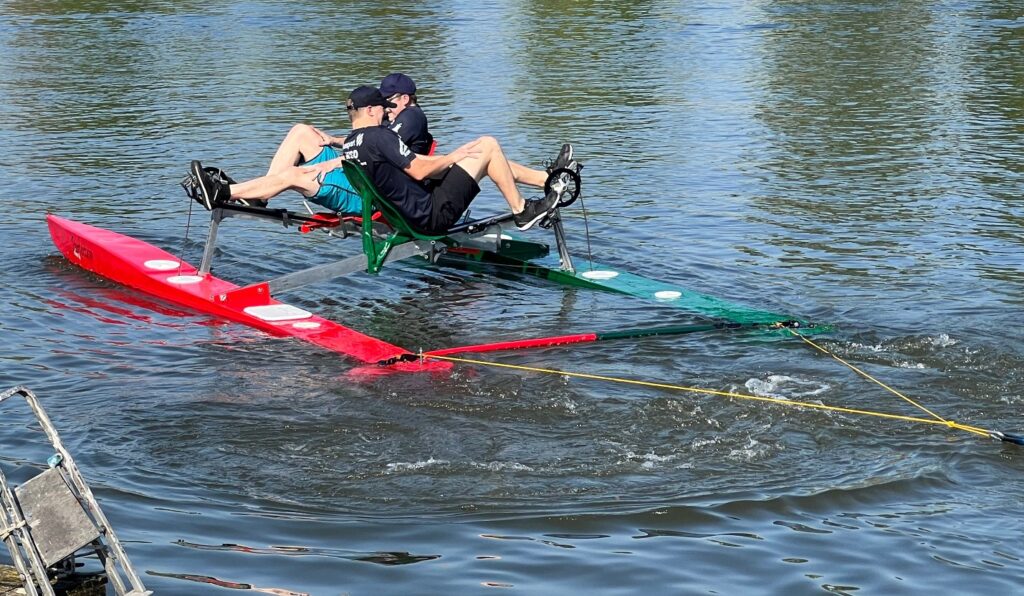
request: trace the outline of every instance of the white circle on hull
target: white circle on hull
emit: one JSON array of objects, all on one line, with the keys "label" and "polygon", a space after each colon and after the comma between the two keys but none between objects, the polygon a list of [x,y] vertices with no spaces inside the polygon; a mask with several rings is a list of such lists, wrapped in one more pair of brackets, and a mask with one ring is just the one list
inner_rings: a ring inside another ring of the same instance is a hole
[{"label": "white circle on hull", "polygon": [[163,259],[155,259],[143,262],[146,268],[158,271],[167,271],[177,269],[181,264],[181,262]]},{"label": "white circle on hull", "polygon": [[608,280],[618,276],[619,272],[608,270],[597,270],[593,271],[582,272],[580,275],[585,278],[595,280]]},{"label": "white circle on hull", "polygon": [[654,294],[655,298],[659,300],[673,300],[677,299],[681,297],[681,292],[672,290],[662,290],[664,291],[659,291]]},{"label": "white circle on hull", "polygon": [[267,321],[284,321],[309,318],[313,315],[308,311],[285,303],[278,303],[278,304],[251,306],[243,309],[246,314]]},{"label": "white circle on hull", "polygon": [[182,275],[178,276],[172,276],[167,278],[166,281],[171,284],[182,285],[194,284],[203,281],[203,277],[195,275]]}]

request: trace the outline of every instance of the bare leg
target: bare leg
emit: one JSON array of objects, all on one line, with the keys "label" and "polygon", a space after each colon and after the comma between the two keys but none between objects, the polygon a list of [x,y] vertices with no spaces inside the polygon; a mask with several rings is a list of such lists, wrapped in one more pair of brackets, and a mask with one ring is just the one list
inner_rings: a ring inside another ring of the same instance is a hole
[{"label": "bare leg", "polygon": [[291,129],[276,151],[268,170],[268,175],[278,173],[287,168],[292,167],[315,157],[322,151],[323,145],[327,140],[326,136],[320,131],[314,127],[306,124],[296,124]]},{"label": "bare leg", "polygon": [[544,171],[531,169],[515,162],[509,161],[516,183],[520,183],[539,188],[543,188],[548,177],[548,173]]},{"label": "bare leg", "polygon": [[320,169],[313,167],[308,168],[292,166],[279,172],[230,186],[230,197],[234,200],[268,200],[287,190],[294,190],[308,197],[316,194],[320,188]]},{"label": "bare leg", "polygon": [[455,164],[479,181],[486,175],[493,181],[511,208],[513,213],[520,213],[525,205],[525,201],[516,187],[516,178],[512,166],[505,156],[499,144],[493,137],[485,136],[478,140],[479,154],[461,160]]}]

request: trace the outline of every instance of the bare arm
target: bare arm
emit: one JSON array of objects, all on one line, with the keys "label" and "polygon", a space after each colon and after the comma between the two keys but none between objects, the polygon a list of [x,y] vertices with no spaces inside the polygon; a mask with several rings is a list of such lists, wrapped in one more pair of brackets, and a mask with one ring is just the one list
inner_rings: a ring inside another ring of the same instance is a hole
[{"label": "bare arm", "polygon": [[322,137],[321,146],[342,146],[346,137],[336,137],[316,127],[310,126],[314,131]]},{"label": "bare arm", "polygon": [[298,166],[304,169],[304,171],[313,172],[317,172],[321,174],[325,174],[332,170],[342,167],[342,162],[346,159],[342,156],[339,157],[312,165],[313,166]]},{"label": "bare arm", "polygon": [[403,171],[416,180],[422,180],[448,168],[465,158],[479,154],[479,149],[477,148],[478,140],[474,140],[445,155],[436,156],[414,155],[410,165]]}]

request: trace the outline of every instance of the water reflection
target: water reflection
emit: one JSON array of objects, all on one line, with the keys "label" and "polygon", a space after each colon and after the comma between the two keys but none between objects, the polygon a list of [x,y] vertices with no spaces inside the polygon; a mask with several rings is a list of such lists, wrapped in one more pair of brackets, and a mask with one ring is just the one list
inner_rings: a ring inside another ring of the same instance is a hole
[{"label": "water reflection", "polygon": [[1020,161],[1010,156],[1019,152],[1019,121],[1013,121],[1022,99],[1006,83],[1006,77],[1019,78],[1024,71],[1019,65],[994,70],[992,55],[1005,55],[1020,46],[1021,38],[991,13],[1004,14],[1009,6],[981,2],[968,8],[910,2],[820,6],[765,3],[762,10],[786,26],[763,33],[757,55],[763,76],[756,112],[768,146],[760,165],[764,178],[763,192],[752,200],[785,233],[775,241],[804,247],[788,260],[829,275],[875,277],[881,269],[936,273],[972,261],[983,277],[1018,284],[1004,276],[1005,268],[981,264],[982,254],[1001,253],[1020,243],[1018,190]]}]

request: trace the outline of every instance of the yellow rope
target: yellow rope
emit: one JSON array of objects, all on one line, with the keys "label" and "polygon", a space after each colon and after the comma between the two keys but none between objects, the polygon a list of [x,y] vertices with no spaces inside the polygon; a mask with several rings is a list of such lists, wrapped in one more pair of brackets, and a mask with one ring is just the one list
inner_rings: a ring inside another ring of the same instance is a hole
[{"label": "yellow rope", "polygon": [[799,338],[809,345],[822,352],[864,377],[870,380],[890,392],[932,416],[943,423],[947,423],[947,420],[910,398],[900,392],[889,386],[828,350],[812,341],[808,338],[790,328],[786,328],[790,333]]},{"label": "yellow rope", "polygon": [[545,368],[516,365],[456,357],[422,354],[422,358],[428,358],[470,364],[565,376],[586,379],[628,384],[663,389],[773,403],[780,405],[838,412],[927,424],[943,425],[947,427],[988,437],[992,434],[987,430],[939,418],[938,420],[866,410],[834,406],[776,398],[758,396],[740,393],[623,378]]}]

